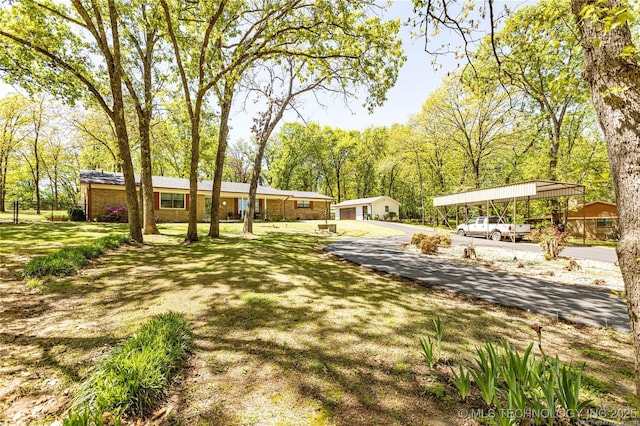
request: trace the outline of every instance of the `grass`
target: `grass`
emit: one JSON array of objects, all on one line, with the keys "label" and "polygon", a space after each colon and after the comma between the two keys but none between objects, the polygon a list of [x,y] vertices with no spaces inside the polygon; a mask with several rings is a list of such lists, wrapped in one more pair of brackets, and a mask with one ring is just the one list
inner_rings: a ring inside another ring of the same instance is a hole
[{"label": "grass", "polygon": [[[181,312],[191,325],[194,335],[194,353],[188,369],[172,382],[168,398],[161,403],[171,411],[171,423],[195,425],[216,424],[343,424],[452,425],[465,423],[456,413],[473,402],[460,402],[445,365],[430,370],[420,355],[419,337],[433,334],[433,318],[441,318],[445,331],[441,349],[453,363],[471,364],[475,347],[505,339],[521,351],[537,338],[530,325],[535,322],[544,326],[543,344],[546,353],[577,365],[586,362],[587,384],[601,406],[629,408],[635,406],[633,379],[626,373],[633,368],[631,337],[611,331],[573,326],[533,314],[470,301],[386,275],[374,274],[361,267],[337,260],[323,251],[321,247],[336,238],[316,233],[316,223],[277,223],[257,225],[255,237],[239,236],[240,224],[221,224],[222,239],[206,238],[207,224],[199,226],[201,241],[184,245],[185,224],[159,224],[163,235],[147,237],[147,244],[106,253],[79,274],[60,279],[44,293],[25,296],[22,281],[0,280],[0,296],[3,300],[3,330],[0,337],[0,382],[7,391],[0,413],[0,423],[22,413],[20,424],[40,421],[46,414],[33,408],[32,401],[47,394],[63,404],[53,417],[70,404],[62,395],[74,392],[94,370],[97,361],[157,314],[170,311]],[[11,278],[34,255],[45,254],[71,242],[84,243],[118,229],[118,225],[74,224],[33,224],[1,227],[6,243],[0,249],[13,262],[6,267]],[[337,223],[342,235],[381,235],[390,232],[371,224]]]},{"label": "grass", "polygon": [[[60,218],[64,217],[68,218],[68,214],[67,210],[54,210],[53,212],[50,210],[41,210],[41,214],[37,214],[35,210],[20,210],[18,215],[19,223],[27,223],[42,222],[46,221],[52,217],[56,218]],[[0,212],[0,223],[13,223],[13,211],[8,211],[6,212]]]},{"label": "grass", "polygon": [[152,409],[165,396],[170,380],[192,349],[193,336],[183,315],[172,312],[167,312],[156,316],[142,326],[139,331],[116,348],[101,361],[96,369],[83,384],[74,402],[71,412],[64,425],[75,425],[86,424],[85,420],[89,419],[97,424],[103,424],[103,413],[110,412],[116,424],[124,413],[139,416],[151,413]]}]

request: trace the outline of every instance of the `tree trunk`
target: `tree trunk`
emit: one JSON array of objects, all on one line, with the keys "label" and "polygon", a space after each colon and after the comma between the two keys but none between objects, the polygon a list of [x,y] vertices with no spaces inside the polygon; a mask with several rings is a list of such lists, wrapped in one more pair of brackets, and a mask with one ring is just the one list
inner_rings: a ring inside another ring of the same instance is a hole
[{"label": "tree trunk", "polygon": [[192,141],[191,148],[190,175],[189,176],[190,188],[189,192],[190,202],[188,214],[188,226],[187,235],[185,241],[190,242],[198,241],[197,222],[197,197],[198,175],[199,161],[200,139],[200,119],[201,99],[196,100],[196,111],[193,116],[191,122],[192,129],[191,130]]},{"label": "tree trunk", "polygon": [[[242,234],[253,234],[253,220],[255,209],[255,204],[258,182],[261,172],[261,168],[265,150],[271,132],[270,130],[268,135],[259,135],[259,142],[258,147],[254,161],[250,184],[247,211],[244,220]],[[270,127],[272,130],[279,119]]]},{"label": "tree trunk", "polygon": [[129,233],[132,240],[141,243],[143,242],[143,237],[140,220],[139,207],[137,196],[137,192],[126,123],[123,94],[122,68],[120,62],[120,49],[119,36],[117,22],[117,13],[114,1],[110,0],[108,1],[111,26],[111,31],[113,43],[113,54],[107,51],[103,52],[109,68],[110,83],[111,91],[113,98],[113,114],[112,118],[115,128],[120,156],[122,163],[122,170],[124,178],[128,212]]},{"label": "tree trunk", "polygon": [[636,394],[640,397],[640,70],[635,54],[625,56],[620,55],[625,47],[634,46],[628,24],[620,25],[607,33],[600,22],[594,22],[590,19],[581,19],[581,11],[585,6],[615,10],[623,6],[623,2],[619,0],[609,0],[600,5],[588,0],[572,0],[572,10],[579,24],[585,56],[585,66],[584,77],[590,87],[595,110],[606,141],[618,209],[620,238],[617,248],[619,263],[625,285],[630,322],[634,342],[636,385]]},{"label": "tree trunk", "polygon": [[152,234],[159,234],[155,217],[154,199],[152,178],[151,137],[150,127],[153,113],[152,75],[153,69],[153,57],[155,42],[155,30],[148,28],[145,35],[145,48],[143,60],[143,76],[144,106],[138,106],[139,116],[139,129],[141,141],[141,183],[143,219],[143,231],[145,235]]},{"label": "tree trunk", "polygon": [[221,110],[220,125],[213,183],[212,193],[210,229],[208,235],[214,238],[219,238],[220,234],[219,217],[221,184],[226,152],[229,129],[228,123],[233,97],[233,93],[228,82],[225,86],[223,97],[221,104]]},{"label": "tree trunk", "polygon": [[150,109],[146,109],[144,115],[139,121],[139,130],[141,141],[141,186],[143,210],[143,216],[144,234],[159,234],[156,224],[155,215],[152,176],[152,169],[150,141]]}]

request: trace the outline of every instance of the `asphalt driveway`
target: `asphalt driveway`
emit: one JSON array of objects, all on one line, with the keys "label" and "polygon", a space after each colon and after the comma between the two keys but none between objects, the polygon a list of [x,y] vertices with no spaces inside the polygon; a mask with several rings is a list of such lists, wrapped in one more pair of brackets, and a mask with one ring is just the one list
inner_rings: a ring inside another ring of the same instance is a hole
[{"label": "asphalt driveway", "polygon": [[429,258],[425,256],[400,250],[399,245],[406,240],[405,235],[383,238],[359,239],[345,239],[326,246],[325,250],[337,256],[374,270],[388,273],[414,280],[426,286],[459,294],[492,303],[526,310],[584,325],[610,328],[623,332],[630,331],[626,305],[622,300],[610,297],[610,292],[583,287],[558,284],[531,278],[489,271],[456,263],[449,263]]}]

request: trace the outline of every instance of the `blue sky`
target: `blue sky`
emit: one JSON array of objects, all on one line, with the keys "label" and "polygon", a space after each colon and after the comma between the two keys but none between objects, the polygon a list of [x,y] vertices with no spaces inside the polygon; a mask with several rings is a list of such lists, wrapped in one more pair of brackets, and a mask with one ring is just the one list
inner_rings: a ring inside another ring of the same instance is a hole
[{"label": "blue sky", "polygon": [[[321,96],[320,99],[324,107],[318,104],[314,98],[310,97],[305,98],[301,111],[305,121],[316,121],[322,126],[329,126],[349,130],[360,130],[374,126],[389,126],[395,123],[405,123],[410,115],[418,113],[428,94],[436,89],[449,70],[454,70],[457,66],[452,57],[441,57],[438,62],[442,67],[436,72],[431,65],[432,58],[424,50],[424,39],[413,40],[410,34],[410,28],[403,26],[401,32],[405,53],[407,60],[400,71],[396,85],[388,93],[386,103],[370,114],[362,107],[363,99],[354,99],[346,106],[343,99],[329,96]],[[250,139],[251,118],[248,113],[237,110],[231,117],[230,141],[234,142],[239,139]],[[389,19],[400,18],[403,23],[414,13],[411,0],[394,1],[385,16]],[[296,114],[290,113],[284,117],[283,121],[300,121]]]}]

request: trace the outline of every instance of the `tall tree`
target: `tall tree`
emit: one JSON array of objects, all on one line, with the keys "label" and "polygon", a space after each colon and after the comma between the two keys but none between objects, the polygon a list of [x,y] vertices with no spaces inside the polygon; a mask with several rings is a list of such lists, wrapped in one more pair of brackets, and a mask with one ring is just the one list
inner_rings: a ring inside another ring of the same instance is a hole
[{"label": "tall tree", "polygon": [[[572,15],[577,23],[581,36],[581,45],[584,50],[584,64],[583,77],[588,84],[598,120],[606,141],[618,207],[620,239],[617,252],[626,290],[630,320],[634,343],[636,376],[636,393],[640,397],[640,276],[637,272],[640,268],[640,78],[639,56],[630,28],[630,23],[636,22],[637,4],[633,10],[627,0],[606,0],[595,2],[591,0],[570,0]],[[434,29],[449,28],[461,34],[466,52],[470,47],[468,14],[458,15],[450,12],[451,0],[413,0],[419,22],[431,34]],[[495,40],[496,17],[493,0],[488,0],[489,34]]]},{"label": "tall tree", "polygon": [[589,85],[598,120],[604,134],[610,161],[619,218],[620,239],[616,250],[625,285],[635,352],[636,394],[640,398],[640,273],[640,177],[640,71],[639,54],[633,42],[629,24],[635,19],[625,0],[611,0],[595,3],[584,0],[571,0],[572,10],[578,23],[582,37],[581,42],[584,50],[585,64],[583,75]]},{"label": "tall tree", "polygon": [[511,131],[511,123],[509,116],[512,106],[506,93],[483,88],[483,93],[476,93],[465,86],[459,80],[447,79],[441,89],[444,93],[439,97],[443,100],[433,108],[433,118],[439,122],[448,136],[463,155],[471,172],[473,188],[480,188],[483,182],[482,173],[486,167],[485,163],[491,155],[504,148]]},{"label": "tall tree", "polygon": [[[294,102],[296,98],[305,93],[317,90],[333,90],[325,84],[329,77],[324,72],[315,77],[311,74],[305,78],[309,73],[306,68],[310,65],[308,60],[296,60],[296,57],[283,61],[283,66],[279,68],[278,64],[265,64],[265,68],[261,70],[267,77],[263,88],[259,82],[252,90],[259,92],[266,101],[266,108],[254,120],[254,124],[252,128],[257,146],[251,172],[251,176],[247,211],[244,219],[243,234],[253,233],[253,220],[258,182],[262,172],[262,163],[267,144],[275,128],[289,108],[295,108]],[[311,62],[311,66],[318,68],[319,66]],[[339,74],[335,80],[340,81]]]},{"label": "tall tree", "polygon": [[33,100],[29,106],[29,122],[31,129],[28,139],[28,144],[23,151],[22,156],[29,169],[32,177],[36,200],[36,213],[40,215],[41,209],[41,200],[40,185],[42,161],[41,154],[41,145],[44,134],[45,118],[45,97],[43,96],[38,100]]},{"label": "tall tree", "polygon": [[[197,222],[197,193],[200,152],[202,115],[207,96],[220,79],[228,73],[230,69],[224,69],[218,60],[214,60],[221,47],[223,40],[230,35],[236,24],[236,17],[233,10],[225,10],[228,6],[233,9],[238,6],[231,7],[225,0],[217,4],[204,2],[179,4],[165,0],[160,1],[164,13],[168,36],[170,40],[188,115],[190,124],[190,138],[191,142],[189,172],[190,197],[186,241],[198,241]],[[221,125],[220,134],[225,129]]]},{"label": "tall tree", "polygon": [[125,110],[120,25],[120,13],[115,0],[86,4],[80,0],[71,0],[70,5],[64,4],[24,0],[0,11],[0,39],[5,47],[0,54],[0,62],[9,79],[30,89],[46,90],[67,99],[73,99],[83,96],[91,96],[114,123],[124,178],[128,210],[129,232],[132,240],[143,242],[138,202]]},{"label": "tall tree", "polygon": [[0,99],[0,211],[4,212],[6,208],[5,204],[7,200],[7,180],[11,159],[18,149],[22,141],[29,132],[27,128],[28,120],[28,104],[26,99],[19,95],[13,95]]},{"label": "tall tree", "polygon": [[154,67],[159,60],[156,51],[161,38],[159,23],[161,12],[160,7],[153,2],[142,1],[137,2],[131,1],[129,13],[119,14],[123,21],[124,43],[130,51],[134,52],[134,59],[130,60],[125,56],[123,60],[123,79],[135,109],[138,121],[138,129],[140,140],[140,155],[143,234],[158,234],[155,217],[152,175],[151,142],[151,125],[153,117],[154,99]]}]

